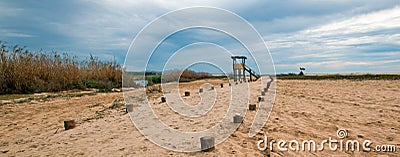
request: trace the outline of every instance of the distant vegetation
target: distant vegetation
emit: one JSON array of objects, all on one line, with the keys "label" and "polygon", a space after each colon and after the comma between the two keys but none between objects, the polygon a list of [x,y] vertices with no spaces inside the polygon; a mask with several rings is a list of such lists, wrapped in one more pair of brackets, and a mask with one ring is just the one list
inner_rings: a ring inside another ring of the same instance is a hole
[{"label": "distant vegetation", "polygon": [[293,79],[312,80],[327,80],[325,79],[332,80],[339,80],[343,79],[352,80],[400,80],[400,75],[390,74],[347,74],[349,75],[343,74],[345,75],[338,74],[318,75],[298,75],[294,73],[291,73],[287,74],[280,74],[276,75],[278,79],[283,79],[281,80],[288,79]]},{"label": "distant vegetation", "polygon": [[161,74],[161,73],[156,72],[152,72],[152,74],[157,74],[155,75],[151,75],[147,73],[146,74],[146,80],[147,80],[149,85],[157,84],[163,82],[170,82],[179,80],[179,82],[187,82],[202,79],[210,78],[214,78],[215,77],[210,74],[205,72],[197,72],[190,70],[187,69],[182,72],[181,70],[176,69],[174,70],[166,71],[162,77]]},{"label": "distant vegetation", "polygon": [[15,94],[41,92],[50,92],[75,89],[96,88],[107,91],[114,87],[121,87],[122,81],[122,67],[114,61],[102,61],[92,55],[87,60],[79,61],[77,57],[66,54],[60,54],[56,52],[52,52],[50,53],[41,51],[37,52],[28,51],[23,47],[18,46],[8,47],[0,41],[0,94]]},{"label": "distant vegetation", "polygon": [[211,74],[203,72],[197,72],[190,70],[186,70],[188,69],[184,70],[179,80],[181,82],[187,82],[201,79],[212,78],[213,76]]}]

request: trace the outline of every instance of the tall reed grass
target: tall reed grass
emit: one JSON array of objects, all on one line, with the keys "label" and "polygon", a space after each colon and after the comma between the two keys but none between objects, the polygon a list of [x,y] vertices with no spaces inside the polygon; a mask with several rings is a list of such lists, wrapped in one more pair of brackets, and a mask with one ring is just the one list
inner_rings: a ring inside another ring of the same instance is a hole
[{"label": "tall reed grass", "polygon": [[91,55],[87,60],[80,60],[75,56],[71,56],[65,53],[61,54],[54,52],[44,52],[40,51],[36,52],[28,51],[23,47],[17,46],[9,47],[0,41],[0,94],[34,93],[35,92],[52,92],[64,90],[94,88],[98,88],[104,90],[108,90],[114,87],[121,87],[122,81],[122,67],[118,64],[117,64],[115,59],[112,61],[102,61]]}]

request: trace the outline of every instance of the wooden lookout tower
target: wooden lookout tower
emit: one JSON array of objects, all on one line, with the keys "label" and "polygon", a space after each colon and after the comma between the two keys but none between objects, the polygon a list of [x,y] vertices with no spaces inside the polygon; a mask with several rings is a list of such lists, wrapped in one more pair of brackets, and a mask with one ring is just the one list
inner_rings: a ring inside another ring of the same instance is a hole
[{"label": "wooden lookout tower", "polygon": [[233,78],[235,82],[238,81],[242,81],[246,82],[247,81],[246,76],[246,71],[250,74],[250,78],[249,81],[255,81],[259,79],[260,77],[260,75],[256,74],[252,69],[247,66],[245,62],[247,58],[246,56],[231,56],[231,57],[233,60]]}]

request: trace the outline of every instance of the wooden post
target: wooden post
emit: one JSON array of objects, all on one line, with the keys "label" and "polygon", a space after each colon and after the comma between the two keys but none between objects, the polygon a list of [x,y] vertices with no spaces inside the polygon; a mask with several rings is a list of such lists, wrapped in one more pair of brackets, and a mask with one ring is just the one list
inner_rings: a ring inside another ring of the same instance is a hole
[{"label": "wooden post", "polygon": [[205,152],[211,151],[215,149],[215,141],[214,137],[208,136],[204,136],[206,137],[202,137],[200,138],[201,146],[201,150]]},{"label": "wooden post", "polygon": [[264,98],[260,96],[259,98],[258,96],[258,102],[264,101]]},{"label": "wooden post", "polygon": [[254,111],[252,110],[256,110],[256,104],[249,104],[249,110]]},{"label": "wooden post", "polygon": [[185,91],[185,96],[190,96],[190,92],[189,91]]},{"label": "wooden post", "polygon": [[233,69],[233,76],[235,83],[237,81],[237,77],[235,65],[236,63],[236,59],[234,58],[232,58],[233,60],[232,64],[233,63],[232,65]]},{"label": "wooden post", "polygon": [[132,112],[133,110],[133,104],[126,104],[126,113]]},{"label": "wooden post", "polygon": [[229,86],[231,86],[231,83],[229,83]]},{"label": "wooden post", "polygon": [[212,85],[210,90],[214,90],[214,85],[213,87]]},{"label": "wooden post", "polygon": [[270,86],[271,82],[268,82],[267,85],[267,90]]},{"label": "wooden post", "polygon": [[233,117],[233,122],[236,123],[242,123],[243,119],[243,117],[237,114]]},{"label": "wooden post", "polygon": [[202,93],[203,92],[203,88],[200,88],[199,91],[199,93]]},{"label": "wooden post", "polygon": [[220,87],[223,88],[223,83],[222,84],[221,82]]},{"label": "wooden post", "polygon": [[243,77],[243,81],[246,82],[246,78],[245,67],[246,63],[244,62],[247,60],[243,59],[242,60],[243,69],[242,67]]},{"label": "wooden post", "polygon": [[161,101],[162,103],[166,102],[166,98],[165,97],[161,97]]},{"label": "wooden post", "polygon": [[67,120],[65,121],[64,122],[64,129],[67,130],[75,128],[76,124],[75,126],[75,121],[73,120]]}]

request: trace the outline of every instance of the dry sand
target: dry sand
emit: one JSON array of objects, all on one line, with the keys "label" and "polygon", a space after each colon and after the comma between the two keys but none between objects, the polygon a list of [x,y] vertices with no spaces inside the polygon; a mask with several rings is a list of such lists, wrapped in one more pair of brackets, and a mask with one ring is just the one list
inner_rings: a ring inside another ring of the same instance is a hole
[{"label": "dry sand", "polygon": [[[310,80],[277,80],[276,101],[268,121],[261,132],[254,137],[249,137],[248,132],[256,112],[249,111],[240,127],[224,142],[216,146],[215,150],[208,152],[181,153],[168,150],[160,147],[146,139],[135,127],[125,111],[122,93],[104,93],[65,97],[58,96],[47,98],[44,102],[32,100],[27,102],[17,103],[3,103],[0,107],[0,116],[1,120],[0,129],[0,156],[93,156],[219,156],[264,156],[268,154],[272,156],[286,156],[290,155],[311,156],[329,156],[333,155],[344,156],[371,156],[378,155],[399,156],[400,148],[400,81],[389,81],[377,80],[371,81],[327,80],[314,81]],[[326,149],[321,152],[312,152],[304,151],[294,152],[290,151],[286,152],[275,151],[258,151],[256,143],[266,135],[276,140],[299,140],[310,139],[318,142],[330,137],[337,138],[336,131],[341,127],[348,131],[348,138],[361,141],[368,139],[373,142],[372,146],[379,144],[393,144],[397,146],[397,153],[392,153],[331,151]],[[227,107],[226,100],[228,89],[226,83],[224,89],[220,89],[219,84],[221,80],[205,80],[185,83],[180,86],[180,91],[191,90],[191,98],[182,98],[189,104],[198,104],[201,100],[196,92],[200,86],[206,82],[213,83],[220,98],[210,114],[214,116],[207,116],[200,120],[193,120],[180,117],[165,106],[160,101],[161,93],[152,93],[148,98],[160,119],[174,129],[189,131],[195,131],[210,127],[226,112]],[[63,120],[73,119],[77,121],[77,125],[75,129],[63,131]],[[250,103],[254,103],[262,88],[251,88]],[[142,92],[138,89],[131,92],[138,94]]]}]

